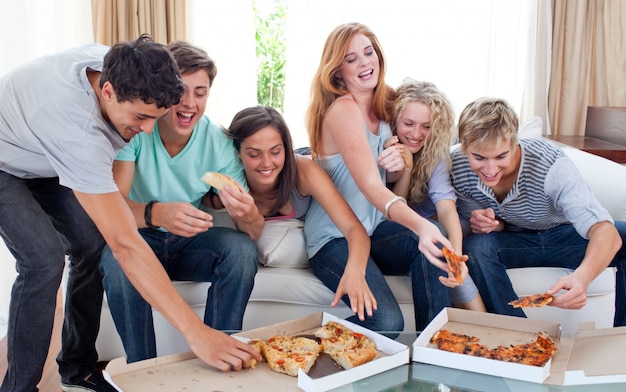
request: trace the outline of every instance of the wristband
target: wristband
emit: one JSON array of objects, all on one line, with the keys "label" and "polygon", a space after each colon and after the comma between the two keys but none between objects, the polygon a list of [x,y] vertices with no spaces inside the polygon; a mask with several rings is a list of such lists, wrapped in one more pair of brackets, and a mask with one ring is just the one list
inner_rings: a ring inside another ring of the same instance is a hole
[{"label": "wristband", "polygon": [[147,227],[150,228],[154,229],[158,229],[160,228],[152,224],[151,218],[152,214],[152,208],[155,203],[158,203],[158,200],[151,200],[146,204],[144,212],[144,219]]},{"label": "wristband", "polygon": [[398,201],[402,201],[404,204],[408,204],[405,198],[397,195],[389,199],[385,205],[384,212],[384,216],[386,219],[391,221],[391,219],[389,216],[389,210],[392,204],[393,204]]}]

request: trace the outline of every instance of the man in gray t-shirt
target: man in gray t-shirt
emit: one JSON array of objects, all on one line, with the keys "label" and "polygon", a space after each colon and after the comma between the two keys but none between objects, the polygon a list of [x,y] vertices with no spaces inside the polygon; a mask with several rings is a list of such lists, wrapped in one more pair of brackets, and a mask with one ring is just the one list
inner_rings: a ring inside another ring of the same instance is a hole
[{"label": "man in gray t-shirt", "polygon": [[178,68],[166,47],[144,35],[135,41],[119,43],[110,48],[92,44],[46,56],[25,64],[0,79],[0,235],[15,258],[18,274],[12,290],[8,330],[8,368],[0,391],[34,391],[40,379],[51,337],[57,294],[65,263],[65,253],[70,256],[70,272],[67,286],[62,348],[57,358],[63,391],[115,391],[95,368],[98,357],[95,346],[102,303],[102,284],[97,265],[105,242],[112,248],[121,266],[140,293],[180,331],[200,358],[222,370],[249,367],[252,348],[206,326],[177,293],[151,249],[140,236],[133,216],[113,180],[112,163],[119,150],[135,135],[142,131],[151,132],[157,119],[179,101],[184,89]]}]

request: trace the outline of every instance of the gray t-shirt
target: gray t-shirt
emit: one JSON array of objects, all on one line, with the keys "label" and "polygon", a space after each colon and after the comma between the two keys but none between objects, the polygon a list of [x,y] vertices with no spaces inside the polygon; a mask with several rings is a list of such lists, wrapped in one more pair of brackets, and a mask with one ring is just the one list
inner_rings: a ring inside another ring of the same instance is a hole
[{"label": "gray t-shirt", "polygon": [[87,78],[87,69],[101,71],[104,57],[110,48],[97,44],[90,44],[41,57],[25,64],[0,78],[0,165],[0,170],[24,179],[59,177],[60,184],[84,193],[105,193],[117,191],[111,169],[114,158],[125,143],[113,126],[102,116],[97,97]]}]

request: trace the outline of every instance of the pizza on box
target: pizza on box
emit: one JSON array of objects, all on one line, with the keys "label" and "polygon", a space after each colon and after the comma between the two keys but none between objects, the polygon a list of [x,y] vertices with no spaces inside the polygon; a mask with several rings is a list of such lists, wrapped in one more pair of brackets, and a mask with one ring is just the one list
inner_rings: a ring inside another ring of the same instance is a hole
[{"label": "pizza on box", "polygon": [[345,369],[349,369],[370,361],[376,357],[377,353],[376,345],[368,338],[364,335],[353,331],[337,322],[329,321],[322,327],[315,331],[315,336],[320,338],[323,352],[331,356],[335,362]]},{"label": "pizza on box", "polygon": [[304,337],[297,337],[280,335],[276,335],[266,341],[260,340],[255,340],[248,342],[261,353],[263,359],[267,362],[269,367],[274,371],[287,374],[291,376],[297,376],[299,368],[307,373],[314,364],[321,351],[321,346],[316,340]]},{"label": "pizza on box", "polygon": [[490,348],[485,345],[478,343],[479,339],[476,337],[452,332],[448,330],[443,329],[436,332],[431,339],[431,343],[436,344],[439,349],[450,352],[503,361],[541,367],[545,365],[557,352],[557,348],[555,343],[547,334],[540,332],[535,341],[523,344],[503,346],[499,346],[495,348]]},{"label": "pizza on box", "polygon": [[277,335],[265,340],[255,339],[248,342],[260,352],[263,360],[267,362],[269,369],[296,377],[300,368],[307,374],[322,352],[327,354],[340,366],[345,369],[349,369],[372,360],[377,356],[376,345],[364,335],[353,331],[339,323],[329,321],[313,333],[316,339],[300,336],[293,336]]}]

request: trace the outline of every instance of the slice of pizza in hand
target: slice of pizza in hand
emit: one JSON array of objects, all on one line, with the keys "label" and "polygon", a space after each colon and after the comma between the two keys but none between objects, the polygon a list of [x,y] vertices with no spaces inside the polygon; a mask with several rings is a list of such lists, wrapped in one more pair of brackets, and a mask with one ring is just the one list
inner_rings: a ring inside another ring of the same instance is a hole
[{"label": "slice of pizza in hand", "polygon": [[458,255],[453,252],[449,249],[443,245],[442,250],[445,258],[450,272],[454,278],[459,284],[463,284],[463,280],[461,266],[461,261]]},{"label": "slice of pizza in hand", "polygon": [[507,303],[515,308],[536,307],[541,307],[546,305],[550,303],[554,299],[553,295],[543,294],[534,294],[534,295],[523,297],[513,301]]},{"label": "slice of pizza in hand", "polygon": [[201,177],[201,181],[202,181],[214,188],[219,192],[226,186],[229,185],[241,191],[242,187],[234,180],[228,176],[218,172],[207,172]]}]

